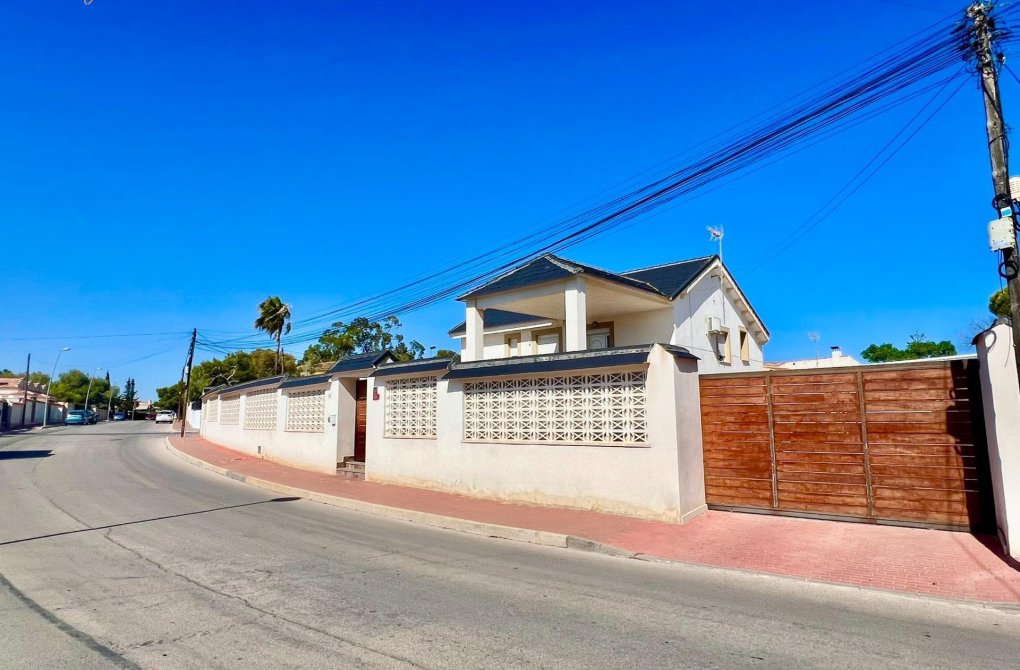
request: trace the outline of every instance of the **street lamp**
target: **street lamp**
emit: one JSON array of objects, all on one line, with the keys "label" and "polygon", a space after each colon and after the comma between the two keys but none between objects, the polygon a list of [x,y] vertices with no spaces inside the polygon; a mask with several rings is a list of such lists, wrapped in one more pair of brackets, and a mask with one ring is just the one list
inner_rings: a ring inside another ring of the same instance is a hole
[{"label": "street lamp", "polygon": [[43,427],[47,426],[50,404],[50,388],[59,360],[61,352],[62,353],[70,350],[70,347],[63,347],[58,353],[52,369],[50,377],[47,383],[46,392],[46,405],[44,415]]},{"label": "street lamp", "polygon": [[[90,395],[91,387],[94,378],[91,374],[89,377],[89,385],[87,391],[85,399],[85,410],[88,411],[88,400]],[[103,369],[101,367],[97,367],[96,370],[97,373]]]}]

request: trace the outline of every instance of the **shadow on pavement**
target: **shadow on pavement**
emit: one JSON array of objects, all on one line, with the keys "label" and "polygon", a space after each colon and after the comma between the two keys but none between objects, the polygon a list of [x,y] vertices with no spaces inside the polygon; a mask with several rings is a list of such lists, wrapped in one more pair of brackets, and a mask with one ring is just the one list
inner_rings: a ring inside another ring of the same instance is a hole
[{"label": "shadow on pavement", "polygon": [[37,458],[44,458],[52,455],[52,450],[47,449],[45,450],[4,451],[0,451],[0,460],[26,459]]},{"label": "shadow on pavement", "polygon": [[301,500],[301,497],[281,497],[272,499],[195,511],[112,524],[107,525],[46,534],[37,536],[0,542],[0,546],[16,544],[37,540],[108,529],[188,516],[203,514],[213,512],[252,506],[268,503],[291,502]]}]

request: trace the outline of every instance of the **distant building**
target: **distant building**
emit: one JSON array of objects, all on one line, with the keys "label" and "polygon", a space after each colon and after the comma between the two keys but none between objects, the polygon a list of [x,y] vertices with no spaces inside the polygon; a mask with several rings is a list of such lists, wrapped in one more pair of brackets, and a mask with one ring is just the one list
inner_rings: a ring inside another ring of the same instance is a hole
[{"label": "distant building", "polygon": [[[47,400],[45,385],[34,383],[20,377],[0,377],[0,404],[5,405],[5,409],[0,410],[0,429],[8,429],[28,425],[42,424]],[[64,403],[51,402],[49,422],[58,422],[63,420]],[[27,398],[27,408],[25,403]]]},{"label": "distant building", "polygon": [[839,346],[833,346],[831,349],[831,356],[823,358],[818,358],[806,359],[783,362],[765,362],[765,369],[797,370],[821,368],[828,368],[863,365],[862,363],[851,356],[843,354]]}]

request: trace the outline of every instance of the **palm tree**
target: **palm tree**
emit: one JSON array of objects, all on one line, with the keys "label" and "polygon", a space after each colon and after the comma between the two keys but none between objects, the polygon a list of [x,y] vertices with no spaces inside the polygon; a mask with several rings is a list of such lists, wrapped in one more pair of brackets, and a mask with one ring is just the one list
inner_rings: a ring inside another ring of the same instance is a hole
[{"label": "palm tree", "polygon": [[278,296],[270,296],[258,306],[260,316],[254,321],[254,328],[265,332],[272,338],[276,340],[276,371],[278,375],[281,370],[281,339],[284,334],[288,334],[291,330],[291,315],[290,306],[283,303]]}]

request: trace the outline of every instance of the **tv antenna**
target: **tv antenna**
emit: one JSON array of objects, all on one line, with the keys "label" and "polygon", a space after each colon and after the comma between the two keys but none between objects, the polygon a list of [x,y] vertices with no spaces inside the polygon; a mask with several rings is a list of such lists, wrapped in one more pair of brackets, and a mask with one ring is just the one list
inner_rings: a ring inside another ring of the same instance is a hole
[{"label": "tv antenna", "polygon": [[719,255],[721,261],[722,259],[723,252],[722,249],[722,244],[724,235],[724,231],[722,227],[715,227],[709,226],[705,228],[710,234],[710,241],[718,241],[719,247]]},{"label": "tv antenna", "polygon": [[817,368],[819,357],[818,342],[820,338],[820,333],[813,331],[808,333],[808,339],[811,340],[814,345],[816,365]]}]

